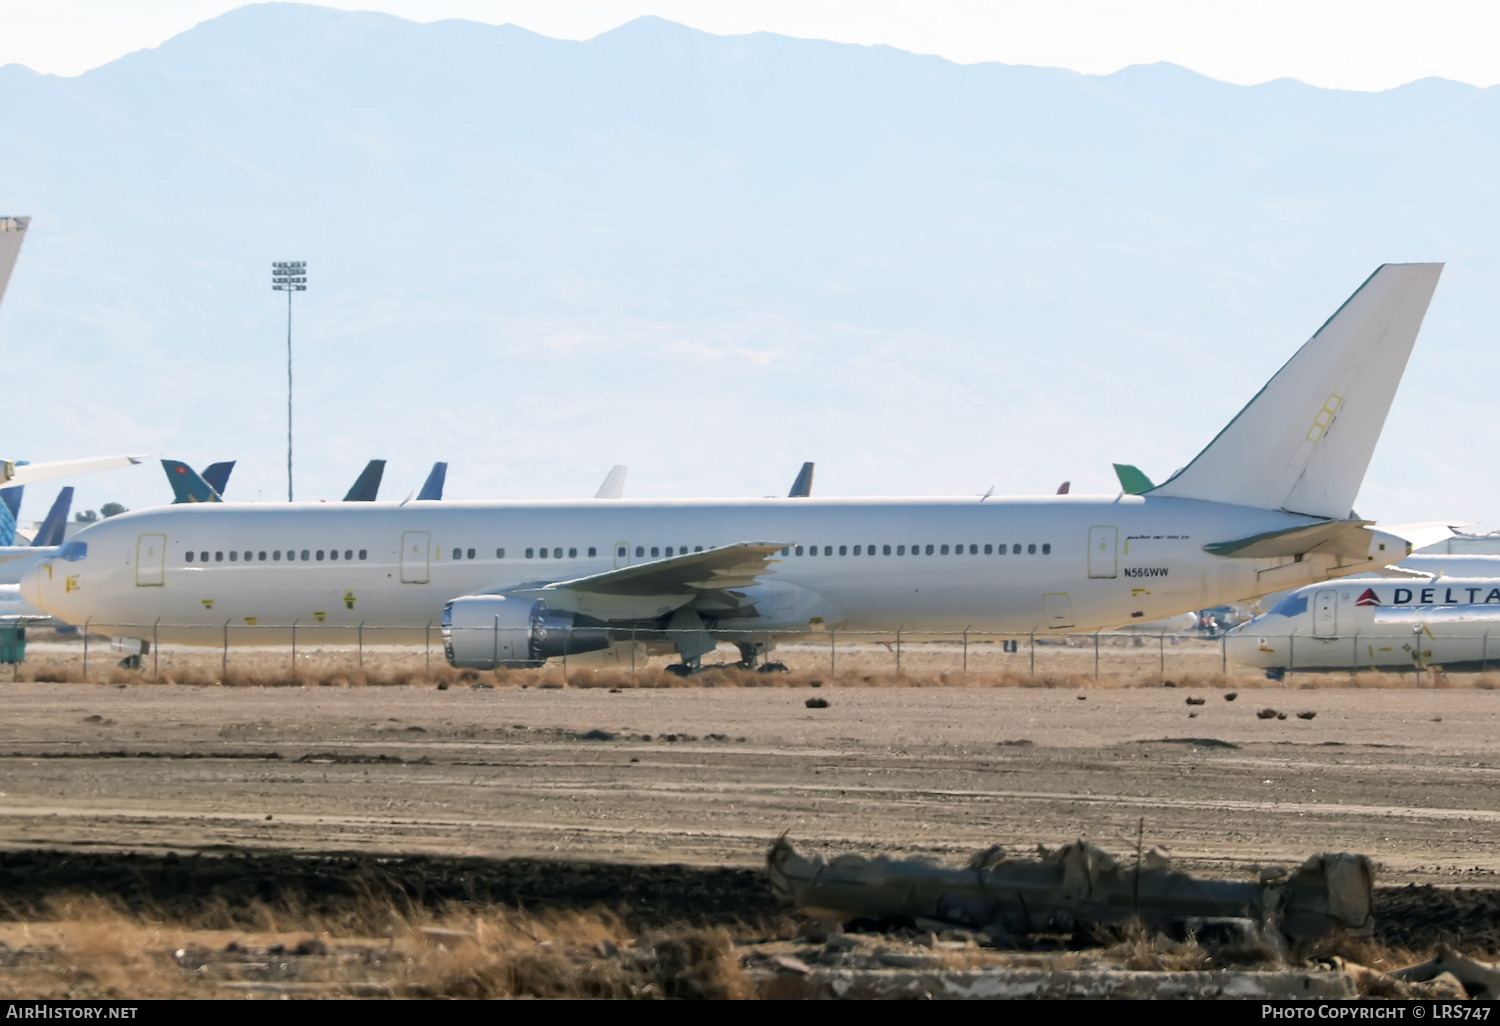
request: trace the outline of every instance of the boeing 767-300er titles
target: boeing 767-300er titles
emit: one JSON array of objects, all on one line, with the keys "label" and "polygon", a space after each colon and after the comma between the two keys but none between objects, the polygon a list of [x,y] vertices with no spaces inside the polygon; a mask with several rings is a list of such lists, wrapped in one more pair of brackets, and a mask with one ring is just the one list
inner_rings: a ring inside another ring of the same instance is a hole
[{"label": "boeing 767-300er titles", "polygon": [[610,652],[629,639],[676,649],[689,669],[721,639],[735,642],[750,664],[780,637],[808,630],[1048,632],[1114,627],[1355,573],[1408,556],[1410,544],[1354,516],[1353,503],[1441,271],[1439,263],[1381,266],[1191,463],[1144,494],[1018,498],[869,498],[249,504],[180,505],[122,514],[83,531],[30,576],[24,597],[56,617],[119,637],[180,644],[283,644],[360,628],[363,641],[409,641],[437,623],[456,667],[533,666],[552,656]]}]

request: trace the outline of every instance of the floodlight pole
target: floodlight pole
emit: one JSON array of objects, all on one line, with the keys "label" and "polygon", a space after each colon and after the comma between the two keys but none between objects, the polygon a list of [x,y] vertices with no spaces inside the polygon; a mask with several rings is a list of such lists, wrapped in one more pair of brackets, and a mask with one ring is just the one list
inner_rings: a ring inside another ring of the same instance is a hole
[{"label": "floodlight pole", "polygon": [[288,450],[287,461],[288,483],[288,502],[293,501],[293,377],[292,354],[292,296],[294,292],[306,291],[306,261],[277,261],[272,263],[272,290],[287,292],[288,303],[287,334],[288,404]]}]

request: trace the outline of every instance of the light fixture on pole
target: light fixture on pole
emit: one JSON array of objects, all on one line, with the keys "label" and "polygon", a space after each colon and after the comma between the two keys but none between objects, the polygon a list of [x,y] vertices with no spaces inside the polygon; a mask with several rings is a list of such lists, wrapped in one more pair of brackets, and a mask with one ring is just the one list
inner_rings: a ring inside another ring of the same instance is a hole
[{"label": "light fixture on pole", "polygon": [[293,487],[292,464],[293,453],[292,434],[292,383],[292,293],[306,291],[306,261],[272,261],[272,290],[286,292],[288,297],[287,344],[288,396],[288,449],[287,462],[288,484],[288,502],[293,501]]}]

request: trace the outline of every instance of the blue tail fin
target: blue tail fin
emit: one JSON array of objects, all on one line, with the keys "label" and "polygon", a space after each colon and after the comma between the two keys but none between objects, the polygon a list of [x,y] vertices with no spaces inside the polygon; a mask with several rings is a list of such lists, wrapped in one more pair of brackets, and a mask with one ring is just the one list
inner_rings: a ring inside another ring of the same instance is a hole
[{"label": "blue tail fin", "polygon": [[173,504],[212,502],[222,501],[217,491],[213,488],[195,471],[185,463],[176,460],[162,459],[162,464],[174,493]]},{"label": "blue tail fin", "polygon": [[370,460],[342,501],[376,501],[386,461],[382,460]]},{"label": "blue tail fin", "polygon": [[811,462],[805,462],[797,476],[789,492],[787,497],[810,497],[812,488],[815,463]]},{"label": "blue tail fin", "polygon": [[417,497],[418,500],[441,500],[443,493],[448,464],[444,462],[436,462]]},{"label": "blue tail fin", "polygon": [[33,547],[55,547],[61,545],[65,538],[65,531],[75,490],[71,485],[62,488],[32,542]]},{"label": "blue tail fin", "polygon": [[228,479],[237,461],[227,461],[212,464],[203,471],[200,476],[214,491],[222,499],[226,491]]},{"label": "blue tail fin", "polygon": [[0,490],[0,546],[14,546],[19,512],[24,485]]}]

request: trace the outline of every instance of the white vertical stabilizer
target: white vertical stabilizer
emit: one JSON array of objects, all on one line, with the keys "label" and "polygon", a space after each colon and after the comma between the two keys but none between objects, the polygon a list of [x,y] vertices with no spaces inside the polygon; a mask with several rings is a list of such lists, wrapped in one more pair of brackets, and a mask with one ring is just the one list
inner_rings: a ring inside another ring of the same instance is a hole
[{"label": "white vertical stabilizer", "polygon": [[0,215],[0,300],[3,300],[7,285],[18,256],[22,241],[30,221],[30,217],[10,216]]},{"label": "white vertical stabilizer", "polygon": [[1191,463],[1149,494],[1198,499],[1336,518],[1349,516],[1443,266],[1435,264],[1382,264]]},{"label": "white vertical stabilizer", "polygon": [[623,497],[626,475],[629,468],[625,465],[614,465],[594,496],[597,499],[619,499]]}]

